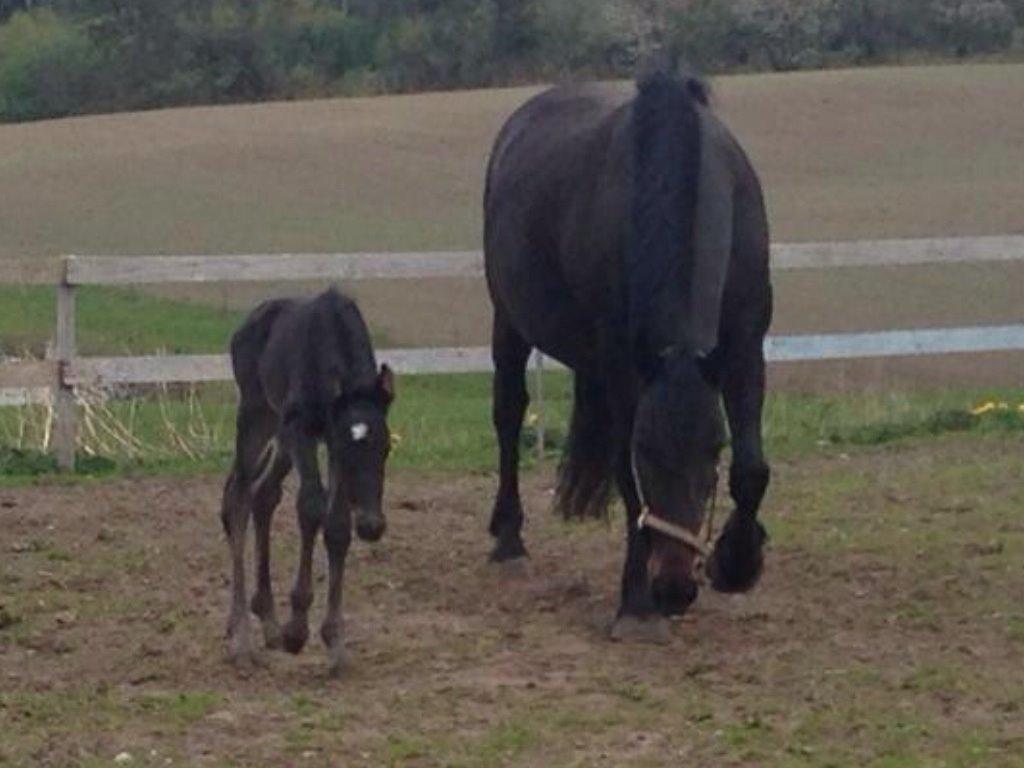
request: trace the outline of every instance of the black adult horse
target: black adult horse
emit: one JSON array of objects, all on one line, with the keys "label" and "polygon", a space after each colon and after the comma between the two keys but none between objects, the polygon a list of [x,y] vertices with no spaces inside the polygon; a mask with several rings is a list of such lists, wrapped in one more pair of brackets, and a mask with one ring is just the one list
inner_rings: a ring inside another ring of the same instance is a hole
[{"label": "black adult horse", "polygon": [[765,385],[763,343],[772,312],[768,228],[760,183],[742,148],[709,108],[706,88],[698,81],[657,71],[639,79],[637,96],[628,102],[600,86],[557,87],[530,100],[509,119],[496,140],[489,163],[485,196],[485,262],[494,311],[492,346],[495,368],[492,414],[500,445],[500,484],[489,529],[497,541],[491,559],[502,562],[527,555],[521,537],[523,515],[518,486],[518,444],[527,395],[524,370],[532,347],[571,367],[575,376],[574,412],[559,484],[558,505],[568,516],[601,513],[616,482],[627,508],[627,546],[619,612],[612,637],[664,635],[663,616],[683,613],[696,596],[695,566],[703,545],[698,535],[717,482],[717,462],[726,434],[719,400],[724,400],[731,436],[730,491],[736,506],[705,564],[713,586],[722,592],[751,589],[760,574],[765,531],[756,517],[771,474],[762,454],[761,416]]}]

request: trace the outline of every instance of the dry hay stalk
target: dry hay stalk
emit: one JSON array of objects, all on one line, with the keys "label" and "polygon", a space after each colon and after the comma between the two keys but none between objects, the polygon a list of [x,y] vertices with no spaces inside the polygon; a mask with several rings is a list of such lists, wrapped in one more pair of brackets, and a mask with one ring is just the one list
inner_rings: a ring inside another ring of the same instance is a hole
[{"label": "dry hay stalk", "polygon": [[[119,449],[133,458],[139,455],[144,447],[142,442],[133,432],[130,426],[124,424],[107,404],[108,400],[105,392],[98,388],[78,388],[76,392],[76,400],[83,413],[83,425],[99,451],[109,454],[117,453]],[[83,442],[83,450],[92,455],[98,453],[92,446]]]},{"label": "dry hay stalk", "polygon": [[165,429],[172,442],[192,461],[198,460],[198,456],[189,444],[185,437],[181,435],[168,411],[167,404],[169,400],[166,385],[162,385],[161,393],[157,400],[162,420]]}]

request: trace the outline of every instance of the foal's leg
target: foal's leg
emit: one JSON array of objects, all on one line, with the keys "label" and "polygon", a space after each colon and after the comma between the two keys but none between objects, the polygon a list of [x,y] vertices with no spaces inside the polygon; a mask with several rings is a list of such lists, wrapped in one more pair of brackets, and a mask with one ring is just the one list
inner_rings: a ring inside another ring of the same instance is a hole
[{"label": "foal's leg", "polygon": [[731,432],[732,456],[729,478],[730,492],[736,507],[723,529],[707,567],[714,588],[721,591],[736,592],[750,590],[759,578],[763,565],[762,547],[767,534],[756,518],[769,482],[770,470],[763,456],[761,427],[765,384],[765,362],[763,352],[763,329],[754,325],[744,332],[740,339],[728,339],[722,364],[723,396]]},{"label": "foal's leg", "polygon": [[321,628],[321,637],[327,649],[328,673],[334,677],[342,672],[347,662],[344,646],[343,622],[341,613],[344,567],[352,536],[352,523],[350,507],[345,498],[345,491],[338,473],[338,458],[332,455],[330,467],[328,511],[324,524],[324,539],[329,561],[329,576],[326,614]]},{"label": "foal's leg", "polygon": [[229,539],[232,557],[232,596],[228,624],[229,656],[234,662],[247,663],[252,660],[249,617],[246,605],[245,558],[245,538],[250,512],[251,497],[250,488],[252,477],[251,470],[254,466],[265,442],[266,423],[265,412],[262,407],[243,404],[239,409],[236,419],[236,447],[234,463],[224,488],[221,513],[223,525]]},{"label": "foal's leg", "polygon": [[492,561],[500,562],[526,556],[527,552],[521,538],[523,515],[518,479],[519,443],[523,418],[529,399],[526,384],[526,368],[531,348],[505,319],[502,312],[495,310],[492,335],[492,354],[495,367],[493,382],[493,423],[498,437],[500,457],[500,482],[490,524],[490,533],[498,540],[490,556]]},{"label": "foal's leg", "polygon": [[229,659],[235,664],[246,665],[253,662],[248,611],[246,605],[245,558],[245,536],[248,525],[249,510],[245,491],[240,479],[237,457],[223,489],[221,517],[229,542],[232,559],[232,577],[231,600],[227,629]]},{"label": "foal's leg", "polygon": [[312,557],[317,534],[323,522],[326,503],[317,458],[317,441],[288,428],[284,437],[299,475],[300,485],[297,502],[297,514],[301,537],[300,559],[291,598],[291,616],[283,631],[283,643],[285,650],[291,653],[299,653],[308,639],[308,611],[313,599],[312,582]]},{"label": "foal's leg", "polygon": [[626,510],[627,553],[622,576],[621,599],[618,615],[611,629],[612,640],[665,643],[669,640],[668,620],[659,614],[654,604],[648,579],[647,564],[650,551],[650,535],[647,529],[639,530],[637,523],[641,510],[641,505],[632,471],[630,454],[628,447],[618,461],[616,479]]},{"label": "foal's leg", "polygon": [[276,425],[276,418],[269,414],[267,432],[270,436],[250,475],[252,504],[256,540],[257,560],[257,590],[250,605],[252,611],[261,621],[266,648],[277,649],[282,645],[281,630],[277,619],[270,575],[270,531],[273,514],[281,499],[283,482],[292,465],[287,454],[273,434],[273,430]]}]

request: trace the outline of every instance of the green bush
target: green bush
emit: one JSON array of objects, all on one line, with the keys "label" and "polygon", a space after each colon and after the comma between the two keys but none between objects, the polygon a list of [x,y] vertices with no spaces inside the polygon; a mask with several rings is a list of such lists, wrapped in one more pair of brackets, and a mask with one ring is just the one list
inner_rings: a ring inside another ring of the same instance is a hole
[{"label": "green bush", "polygon": [[25,120],[74,114],[92,97],[94,69],[98,60],[96,51],[88,36],[79,25],[48,10],[44,9],[15,14],[0,30],[0,120]]},{"label": "green bush", "polygon": [[485,85],[490,81],[492,73],[491,53],[494,46],[493,37],[496,19],[496,5],[488,1],[463,0],[459,2],[444,4],[431,13],[423,13],[398,19],[381,38],[375,53],[375,62],[382,74],[385,82],[391,89],[403,91],[437,87],[461,87]]},{"label": "green bush", "polygon": [[635,63],[644,31],[637,15],[630,13],[626,4],[614,0],[537,0],[537,28],[541,30],[538,45],[538,56],[542,70],[556,74],[582,71],[591,74],[626,74]]},{"label": "green bush", "polygon": [[0,120],[20,120],[102,110],[257,100],[351,92],[472,87],[570,75],[577,77],[631,76],[640,57],[662,44],[699,70],[788,69],[893,60],[914,52],[959,56],[1010,50],[1024,20],[1024,0],[130,0],[33,0],[30,13],[23,10],[27,0],[0,0]]},{"label": "green bush", "polygon": [[948,50],[960,57],[972,53],[1001,51],[1012,45],[1015,20],[1013,12],[1008,5],[1000,0],[937,0],[933,3],[934,23],[938,38]]}]

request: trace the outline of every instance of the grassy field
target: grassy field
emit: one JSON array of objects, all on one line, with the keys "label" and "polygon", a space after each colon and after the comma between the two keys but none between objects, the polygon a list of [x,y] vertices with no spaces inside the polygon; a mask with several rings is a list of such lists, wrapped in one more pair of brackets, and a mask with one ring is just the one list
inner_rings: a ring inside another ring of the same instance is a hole
[{"label": "grassy field", "polygon": [[[1024,756],[1022,464],[1024,409],[1020,356],[898,363],[921,391],[862,391],[891,377],[896,365],[866,360],[822,369],[791,366],[773,370],[764,431],[775,474],[763,515],[772,536],[765,579],[750,596],[704,594],[664,648],[612,645],[604,631],[614,611],[622,552],[620,520],[569,525],[546,513],[570,401],[567,375],[546,376],[548,457],[534,458],[535,410],[523,440],[530,568],[511,582],[484,565],[495,459],[488,376],[402,377],[391,421],[397,441],[388,482],[389,533],[381,545],[352,551],[345,596],[352,667],[343,681],[325,681],[316,643],[301,657],[270,656],[254,672],[236,673],[221,658],[228,560],[215,513],[233,436],[234,391],[226,384],[89,406],[83,413],[81,474],[58,482],[40,448],[48,428],[45,408],[0,409],[0,766],[233,766],[637,766],[688,765],[891,768],[1017,767]],[[52,253],[300,251],[471,248],[479,243],[479,189],[487,147],[499,123],[532,89],[181,110],[0,127],[0,350],[42,353],[52,329],[52,287],[9,284],[45,276]],[[730,77],[716,83],[719,103],[764,175],[778,240],[1024,232],[1024,65],[973,65]],[[1024,268],[969,266],[795,273],[778,277],[779,332],[1019,321]],[[85,354],[220,351],[245,308],[274,287],[225,285],[200,290],[170,287],[156,296],[117,289],[84,289],[79,302],[79,343]],[[474,344],[486,341],[486,298],[473,280],[372,284],[357,287],[379,344]],[[293,487],[275,521],[274,582],[284,597],[296,554]],[[983,388],[991,371],[1015,388]],[[825,394],[800,394],[813,378]],[[961,390],[935,389],[938,381],[964,383]]]},{"label": "grassy field", "polygon": [[[520,89],[177,110],[0,126],[0,198],[3,202],[0,255],[5,281],[50,274],[49,258],[61,252],[188,253],[478,248],[482,173],[489,145],[501,121],[536,89]],[[765,181],[775,239],[806,240],[1024,232],[1024,182],[1018,168],[1024,167],[1024,65],[977,64],[722,77],[714,83],[719,107],[746,146]],[[832,271],[778,274],[777,332],[1018,321],[1024,265]],[[354,288],[380,337],[401,345],[486,343],[489,310],[480,282],[439,280],[421,283],[367,283]],[[0,335],[2,346],[42,346],[52,332],[47,293],[8,291]],[[121,333],[94,335],[104,352],[183,346],[221,349],[234,315],[220,334],[178,332],[173,326],[152,336],[135,332],[139,323],[117,323]],[[242,311],[269,293],[314,287],[228,286],[161,288],[162,296]],[[106,311],[134,316],[138,304],[129,294],[104,294]],[[82,332],[103,321],[85,319]]]},{"label": "grassy field", "polygon": [[[950,432],[983,433],[1019,430],[1024,426],[1024,391],[1018,388],[849,393],[830,395],[771,392],[764,419],[766,444],[774,456],[801,456],[830,445],[851,448]],[[177,390],[80,409],[83,475],[225,472],[233,450],[235,394],[231,385],[208,385],[185,391]],[[390,419],[398,443],[391,464],[397,469],[490,472],[496,465],[496,449],[490,421],[490,376],[473,374],[446,376],[407,376],[399,378],[399,394]],[[43,407],[0,410],[0,444],[25,452],[0,456],[0,483],[21,484],[52,472],[52,459],[37,456],[46,435],[48,410]],[[549,371],[544,377],[546,444],[550,458],[558,456],[565,436],[571,404],[571,386],[568,374]],[[523,438],[525,463],[533,463],[538,409],[531,405]],[[975,418],[970,409],[989,402],[1007,406]]]},{"label": "grassy field", "polygon": [[[267,653],[256,671],[237,673],[222,658],[228,558],[216,516],[220,478],[144,479],[0,489],[4,518],[0,567],[0,765],[97,768],[119,759],[132,765],[257,766],[636,766],[690,765],[861,768],[1017,768],[1024,753],[1022,662],[1024,647],[1021,433],[1000,431],[903,440],[869,447],[832,446],[774,460],[774,481],[763,515],[771,537],[764,580],[750,595],[729,597],[705,590],[665,647],[616,645],[605,638],[614,611],[622,552],[621,521],[566,524],[548,513],[551,466],[527,472],[524,482],[530,568],[512,581],[486,566],[486,515],[495,481],[482,474],[399,470],[388,481],[389,534],[374,548],[357,543],[349,557],[345,599],[351,668],[342,681],[326,681],[317,642],[299,658]],[[274,524],[274,580],[279,595],[286,596],[297,545],[290,492]],[[319,574],[313,620],[319,621],[324,585]]]},{"label": "grassy field", "polygon": [[[5,225],[0,234],[0,258],[41,258],[61,253],[193,253],[471,248],[479,245],[481,184],[486,155],[499,125],[535,88],[174,110],[0,126],[0,189]],[[1024,184],[1016,170],[1024,164],[1024,136],[1019,106],[1024,99],[1024,65],[965,65],[721,77],[715,81],[716,102],[754,159],[767,188],[775,237],[783,241],[1004,233],[1024,230],[1019,202]]]}]

